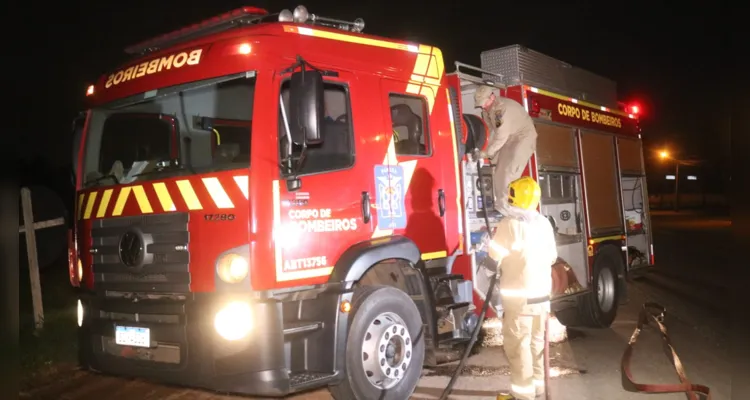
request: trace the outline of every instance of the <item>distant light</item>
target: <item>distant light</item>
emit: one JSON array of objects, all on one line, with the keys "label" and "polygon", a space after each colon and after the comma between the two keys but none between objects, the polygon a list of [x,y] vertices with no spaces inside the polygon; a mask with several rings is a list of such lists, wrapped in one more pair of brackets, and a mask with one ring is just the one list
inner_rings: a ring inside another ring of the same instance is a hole
[{"label": "distant light", "polygon": [[95,87],[93,86],[95,85],[91,85],[87,88],[86,95],[86,96],[90,96],[94,94]]},{"label": "distant light", "polygon": [[663,159],[665,159],[669,157],[669,153],[666,151],[660,151],[659,156]]},{"label": "distant light", "polygon": [[252,49],[251,45],[247,43],[244,43],[240,45],[238,49],[238,53],[241,54],[246,55],[251,53]]},{"label": "distant light", "polygon": [[688,175],[687,178],[687,180],[697,180],[697,176],[692,175]]},{"label": "distant light", "polygon": [[673,180],[677,179],[675,177],[675,175],[666,175],[666,180]]}]

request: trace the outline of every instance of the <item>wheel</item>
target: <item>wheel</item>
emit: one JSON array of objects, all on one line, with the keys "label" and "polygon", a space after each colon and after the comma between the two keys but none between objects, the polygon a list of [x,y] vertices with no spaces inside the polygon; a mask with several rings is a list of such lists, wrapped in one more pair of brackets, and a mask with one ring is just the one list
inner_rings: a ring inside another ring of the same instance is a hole
[{"label": "wheel", "polygon": [[619,294],[618,271],[625,269],[620,251],[616,247],[607,245],[601,248],[595,257],[593,268],[594,272],[592,283],[593,291],[579,301],[579,313],[583,324],[588,327],[603,328],[609,327],[615,319],[619,302]]},{"label": "wheel", "polygon": [[593,267],[592,291],[578,298],[577,307],[569,308],[556,312],[555,315],[562,324],[569,327],[583,326],[597,328],[608,328],[612,323],[616,316],[621,294],[620,285],[618,281],[618,271],[624,271],[624,264],[621,254],[615,246],[605,245],[596,254]]},{"label": "wheel", "polygon": [[364,286],[356,290],[352,303],[352,312],[347,340],[346,363],[346,373],[342,383],[328,387],[332,395],[336,400],[371,399],[386,399],[401,400],[409,398],[415,389],[421,374],[424,358],[425,347],[422,329],[422,320],[416,305],[406,293],[393,287],[381,286]]}]

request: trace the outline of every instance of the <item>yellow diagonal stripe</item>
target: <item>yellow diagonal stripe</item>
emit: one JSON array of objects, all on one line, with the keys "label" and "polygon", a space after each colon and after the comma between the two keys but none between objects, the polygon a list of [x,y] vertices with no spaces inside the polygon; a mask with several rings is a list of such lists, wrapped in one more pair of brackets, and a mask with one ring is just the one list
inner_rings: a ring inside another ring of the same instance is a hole
[{"label": "yellow diagonal stripe", "polygon": [[95,202],[98,192],[93,192],[89,195],[84,214],[83,219],[89,219],[91,216]]},{"label": "yellow diagonal stripe", "polygon": [[108,189],[104,191],[103,196],[97,211],[96,218],[101,218],[105,216],[108,205],[111,199],[112,193],[113,193],[113,189]]},{"label": "yellow diagonal stripe", "polygon": [[221,209],[234,208],[234,205],[224,189],[221,183],[218,178],[214,177],[207,178],[203,178],[202,180],[206,188],[217,207]]},{"label": "yellow diagonal stripe", "polygon": [[235,176],[234,179],[236,183],[246,199],[249,199],[249,183],[248,176],[244,175],[245,176]]},{"label": "yellow diagonal stripe", "polygon": [[112,215],[115,216],[120,216],[122,213],[125,205],[127,201],[129,195],[131,191],[131,187],[125,187],[121,189],[121,190],[118,196]]},{"label": "yellow diagonal stripe", "polygon": [[78,208],[77,213],[79,221],[82,217],[83,205],[85,197],[85,194],[83,193],[79,195],[78,204]]},{"label": "yellow diagonal stripe", "polygon": [[179,190],[189,210],[201,210],[202,206],[189,180],[180,180],[176,182]]},{"label": "yellow diagonal stripe", "polygon": [[133,191],[135,195],[137,202],[142,213],[146,214],[154,212],[153,211],[143,186],[139,185],[133,187]]},{"label": "yellow diagonal stripe", "polygon": [[157,183],[154,183],[153,186],[162,207],[165,212],[170,211],[175,211],[176,208],[167,188],[165,183],[161,182]]}]

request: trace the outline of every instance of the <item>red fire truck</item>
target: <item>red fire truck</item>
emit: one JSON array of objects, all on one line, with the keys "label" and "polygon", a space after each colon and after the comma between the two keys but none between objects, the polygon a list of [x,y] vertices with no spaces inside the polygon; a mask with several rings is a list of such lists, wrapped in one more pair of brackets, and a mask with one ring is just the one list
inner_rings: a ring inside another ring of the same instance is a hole
[{"label": "red fire truck", "polygon": [[109,73],[87,89],[88,108],[78,130],[76,155],[77,219],[71,242],[70,279],[81,291],[78,310],[80,364],[93,370],[238,393],[278,396],[326,385],[336,399],[406,398],[414,391],[423,367],[451,359],[477,326],[476,309],[482,304],[487,280],[479,266],[488,231],[501,217],[492,210],[491,165],[472,157],[486,144],[489,132],[471,103],[477,84],[492,84],[500,94],[524,103],[537,123],[540,141],[526,171],[544,187],[541,209],[556,226],[563,273],[557,281],[554,304],[563,322],[607,326],[614,317],[623,279],[630,267],[650,265],[652,254],[641,150],[636,119],[605,98],[596,106],[580,93],[553,85],[561,80],[541,70],[538,81],[527,80],[517,60],[537,53],[518,47],[494,50],[483,55],[482,69],[456,63],[457,71],[447,75],[439,48],[362,34],[363,20],[348,22],[312,15],[303,7],[274,14],[254,7],[245,7],[127,48],[133,60]]}]

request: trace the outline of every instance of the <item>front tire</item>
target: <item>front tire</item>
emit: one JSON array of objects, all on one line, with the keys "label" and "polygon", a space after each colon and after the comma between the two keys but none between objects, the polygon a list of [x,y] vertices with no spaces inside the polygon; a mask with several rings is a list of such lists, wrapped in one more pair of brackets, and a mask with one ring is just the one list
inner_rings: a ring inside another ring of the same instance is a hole
[{"label": "front tire", "polygon": [[334,399],[341,400],[362,399],[360,400],[379,399],[403,400],[410,397],[414,391],[420,378],[425,354],[424,333],[422,329],[422,319],[416,306],[410,297],[401,290],[386,286],[365,286],[356,289],[352,303],[352,313],[347,340],[346,361],[346,373],[342,383],[328,387]]}]

